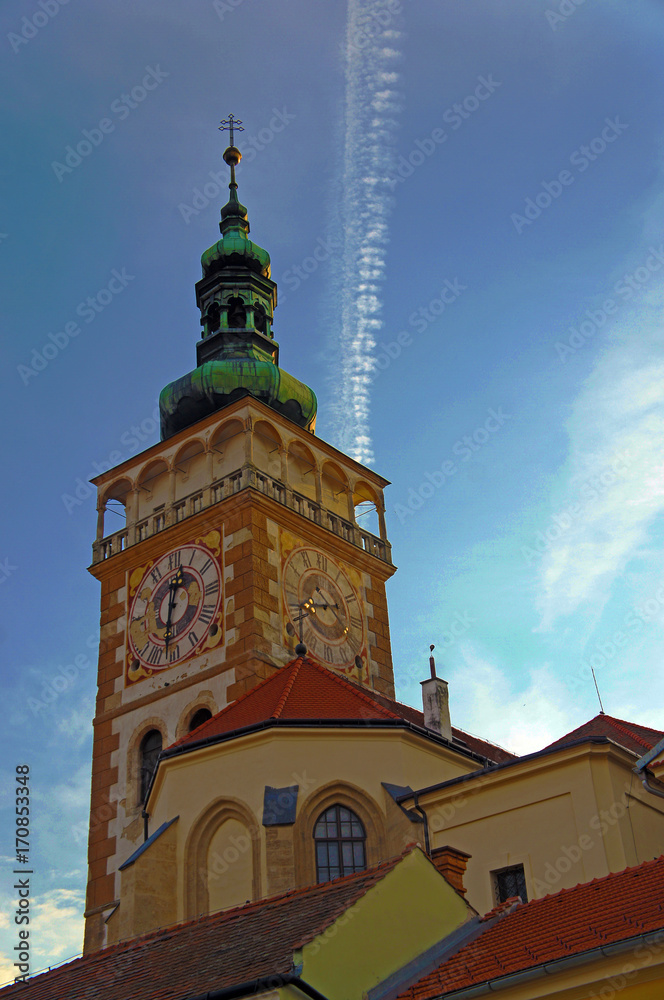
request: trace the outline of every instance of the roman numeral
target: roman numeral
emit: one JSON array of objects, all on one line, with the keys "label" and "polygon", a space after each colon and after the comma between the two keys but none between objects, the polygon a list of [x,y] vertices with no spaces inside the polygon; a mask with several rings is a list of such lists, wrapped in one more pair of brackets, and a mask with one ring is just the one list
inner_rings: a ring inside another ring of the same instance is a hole
[{"label": "roman numeral", "polygon": [[171,650],[169,654],[169,658],[170,662],[173,662],[179,658],[179,646],[174,646]]},{"label": "roman numeral", "polygon": [[350,622],[352,627],[359,629],[361,629],[361,625],[362,625],[360,617],[352,616],[351,614]]},{"label": "roman numeral", "polygon": [[163,653],[163,649],[157,646],[153,646],[148,655],[147,659],[150,664],[154,666],[158,665],[161,661]]},{"label": "roman numeral", "polygon": [[330,663],[334,662],[331,648],[327,646],[324,646],[324,657],[326,661]]},{"label": "roman numeral", "polygon": [[347,603],[350,603],[351,601],[355,601],[357,600],[356,596],[353,592],[349,592],[351,593],[344,595],[344,597]]},{"label": "roman numeral", "polygon": [[317,564],[318,568],[324,570],[322,571],[327,572],[327,558],[321,553],[317,553]]},{"label": "roman numeral", "polygon": [[301,560],[303,564],[307,569],[311,569],[311,563],[308,552],[305,550],[300,553]]},{"label": "roman numeral", "polygon": [[206,575],[205,574],[212,566],[212,561],[209,557],[203,566],[200,571],[202,575]]},{"label": "roman numeral", "polygon": [[188,638],[192,647],[192,648],[196,646],[199,640],[195,632],[193,630],[188,634]]},{"label": "roman numeral", "polygon": [[206,595],[216,593],[219,589],[219,584],[218,580],[213,580],[209,585],[205,585],[205,591]]},{"label": "roman numeral", "polygon": [[205,623],[209,623],[212,618],[215,605],[205,605],[202,609],[199,615],[199,620]]},{"label": "roman numeral", "polygon": [[169,569],[172,570],[176,567],[181,567],[181,551],[176,551],[178,552],[171,553],[168,558]]},{"label": "roman numeral", "polygon": [[158,584],[162,577],[162,573],[159,567],[155,567],[150,574],[154,584]]}]

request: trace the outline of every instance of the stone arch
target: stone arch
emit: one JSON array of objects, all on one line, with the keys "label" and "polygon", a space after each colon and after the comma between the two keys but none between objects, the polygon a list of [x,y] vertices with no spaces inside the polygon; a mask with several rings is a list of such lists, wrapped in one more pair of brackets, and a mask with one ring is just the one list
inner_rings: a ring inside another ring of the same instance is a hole
[{"label": "stone arch", "polygon": [[242,421],[238,419],[232,419],[222,422],[214,431],[210,440],[210,445],[213,455],[213,479],[219,479],[242,468],[245,463],[245,427]]},{"label": "stone arch", "polygon": [[323,464],[321,473],[322,493],[322,502],[323,506],[347,520],[349,516],[349,498],[350,488],[348,478],[340,467],[334,463],[327,461]]},{"label": "stone arch", "polygon": [[197,438],[184,444],[176,454],[173,464],[175,471],[175,494],[174,498],[176,502],[187,496],[199,488],[203,489],[207,482],[207,456],[204,442]]},{"label": "stone arch", "polygon": [[380,534],[378,511],[381,505],[381,499],[377,491],[367,483],[360,480],[355,483],[353,489],[353,503],[356,522],[361,529],[377,536]]},{"label": "stone arch", "polygon": [[317,463],[312,451],[299,441],[295,440],[289,443],[287,459],[288,469],[288,483],[296,492],[312,500],[317,501],[317,494],[316,483],[318,474]]},{"label": "stone arch", "polygon": [[219,710],[211,691],[202,691],[187,705],[181,714],[176,727],[176,740],[189,733],[191,720],[198,710],[205,708],[209,709],[212,715],[215,715]]},{"label": "stone arch", "polygon": [[165,506],[170,499],[169,480],[169,473],[167,463],[162,459],[157,459],[144,466],[138,477],[137,484],[138,520],[142,519],[150,515],[157,509]]},{"label": "stone arch", "polygon": [[142,720],[140,726],[135,730],[130,739],[127,750],[126,797],[126,813],[130,815],[142,809],[143,805],[141,798],[141,746],[144,738],[152,730],[158,730],[161,734],[163,747],[168,746],[168,738],[167,727],[161,718],[153,716]]},{"label": "stone arch", "polygon": [[277,480],[282,481],[282,472],[281,455],[283,447],[282,439],[279,433],[271,423],[265,420],[256,420],[253,429],[253,461],[257,469]]},{"label": "stone arch", "polygon": [[123,529],[127,525],[128,515],[128,509],[134,484],[127,478],[122,478],[107,486],[100,498],[100,509],[103,519],[101,537],[105,537]]},{"label": "stone arch", "polygon": [[313,833],[315,825],[322,812],[334,805],[342,805],[353,811],[360,819],[366,832],[366,851],[367,867],[383,861],[387,855],[387,841],[385,816],[375,801],[362,789],[348,782],[336,781],[314,791],[299,808],[294,828],[296,882],[298,886],[316,883],[316,869]]},{"label": "stone arch", "polygon": [[[248,876],[247,883],[251,889],[251,899],[259,899],[261,895],[261,829],[255,816],[246,804],[236,799],[225,798],[216,800],[199,815],[192,827],[185,846],[185,919],[192,919],[200,914],[211,912],[211,902],[219,901],[223,893],[222,880],[231,873],[231,891],[235,891],[241,880],[237,877],[240,872]],[[227,848],[215,852],[215,858],[210,857],[211,848],[225,824],[234,824],[244,832],[231,837],[231,842]],[[229,901],[228,906],[235,904]]]}]

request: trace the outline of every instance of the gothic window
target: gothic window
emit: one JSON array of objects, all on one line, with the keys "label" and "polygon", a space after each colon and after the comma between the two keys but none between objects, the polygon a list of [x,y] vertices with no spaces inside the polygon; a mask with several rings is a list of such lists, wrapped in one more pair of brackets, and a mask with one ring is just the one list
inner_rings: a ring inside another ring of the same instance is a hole
[{"label": "gothic window", "polygon": [[246,310],[243,302],[241,298],[235,296],[228,299],[228,328],[242,328],[246,327]]},{"label": "gothic window", "polygon": [[524,868],[522,864],[512,866],[493,872],[494,890],[497,903],[501,903],[513,897],[520,896],[522,902],[525,903],[528,901]]},{"label": "gothic window", "polygon": [[206,708],[200,708],[194,714],[189,724],[189,732],[191,732],[212,717],[212,714],[210,710]]},{"label": "gothic window", "polygon": [[152,729],[144,736],[140,746],[140,799],[141,803],[145,802],[150,782],[153,774],[156,768],[158,758],[162,748],[162,735],[158,730]]},{"label": "gothic window", "polygon": [[366,868],[365,830],[358,816],[343,806],[336,805],[327,809],[319,818],[314,829],[314,837],[316,853],[317,882],[325,882]]}]

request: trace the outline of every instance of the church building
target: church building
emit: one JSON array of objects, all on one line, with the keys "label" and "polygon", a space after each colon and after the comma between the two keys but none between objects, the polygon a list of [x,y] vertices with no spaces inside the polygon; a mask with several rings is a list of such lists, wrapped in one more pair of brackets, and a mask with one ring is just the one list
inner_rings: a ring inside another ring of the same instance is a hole
[{"label": "church building", "polygon": [[[251,241],[247,209],[239,202],[236,169],[242,157],[231,132],[229,200],[221,210],[221,238],[204,252],[196,295],[202,326],[194,368],[160,393],[161,441],[97,477],[98,517],[91,572],[101,584],[101,632],[94,736],[84,950],[82,958],[0,991],[27,1000],[157,1000],[260,996],[342,1000],[481,996],[499,990],[508,998],[615,996],[636,1000],[664,997],[664,801],[664,733],[602,714],[538,752],[518,757],[451,724],[447,687],[431,657],[422,680],[422,707],[414,708],[396,701],[385,584],[394,572],[385,516],[385,479],[316,436],[316,395],[282,368],[272,326],[278,297],[267,251]],[[111,507],[127,515],[121,530],[108,530]],[[359,513],[371,510],[373,531],[360,526]]]}]

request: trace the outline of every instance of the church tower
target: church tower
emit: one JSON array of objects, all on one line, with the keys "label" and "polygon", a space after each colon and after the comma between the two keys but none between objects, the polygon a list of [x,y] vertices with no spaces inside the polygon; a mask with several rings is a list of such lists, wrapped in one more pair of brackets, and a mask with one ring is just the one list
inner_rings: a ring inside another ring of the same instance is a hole
[{"label": "church tower", "polygon": [[[160,396],[161,441],[93,480],[98,490],[98,525],[90,572],[101,582],[101,634],[94,734],[85,951],[104,946],[105,924],[119,903],[119,868],[142,844],[148,828],[144,805],[158,753],[287,664],[305,644],[309,659],[379,696],[394,697],[385,583],[394,571],[385,528],[383,490],[387,481],[315,436],[316,399],[312,390],[282,369],[272,327],[278,290],[270,275],[270,254],[250,240],[247,210],[238,200],[235,170],[242,156],[232,140],[239,123],[230,116],[231,142],[223,156],[230,169],[229,199],[221,212],[221,238],[202,255],[203,278],[195,286],[203,331],[197,346],[197,368],[168,385]],[[374,535],[359,524],[355,514],[371,508],[378,530]],[[125,515],[121,530],[107,521],[110,510]]]}]

